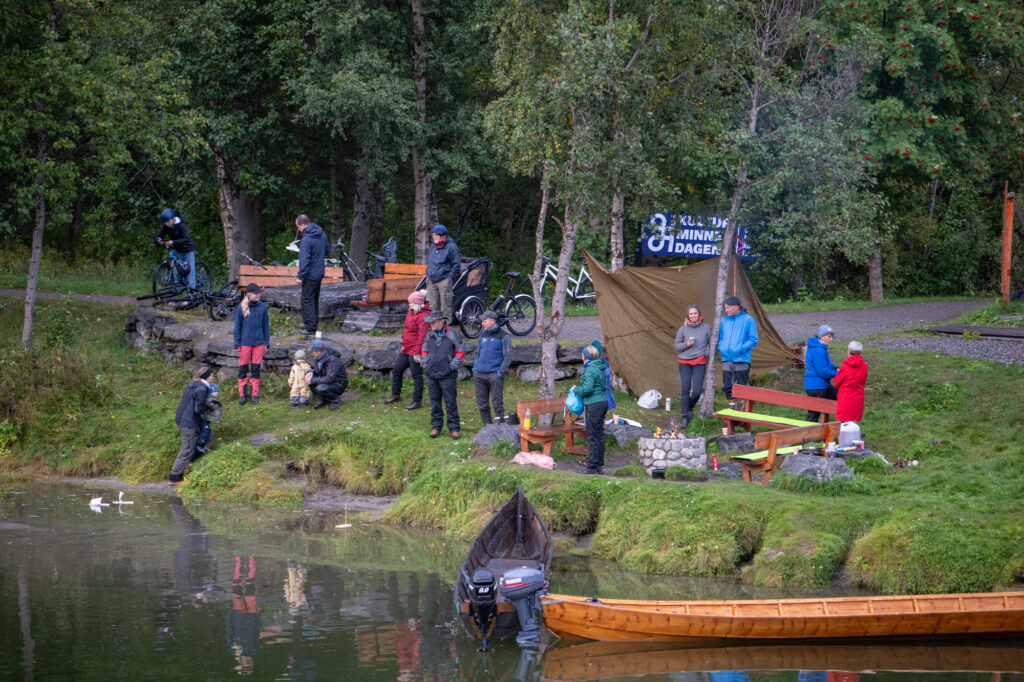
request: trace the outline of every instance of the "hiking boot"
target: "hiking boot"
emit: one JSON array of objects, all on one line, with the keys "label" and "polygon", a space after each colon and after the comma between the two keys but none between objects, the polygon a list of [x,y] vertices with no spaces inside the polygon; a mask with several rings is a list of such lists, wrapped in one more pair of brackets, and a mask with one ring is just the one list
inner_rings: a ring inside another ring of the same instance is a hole
[{"label": "hiking boot", "polygon": [[459,430],[452,430],[450,433],[451,438],[457,440],[460,438],[460,434]]},{"label": "hiking boot", "polygon": [[400,395],[392,395],[383,401],[385,405],[386,404],[391,404],[396,402],[400,400]]},{"label": "hiking boot", "polygon": [[431,438],[437,438],[440,432],[440,428],[434,428],[430,431],[429,436]]},{"label": "hiking boot", "polygon": [[580,474],[587,475],[603,475],[603,468],[594,468],[586,467]]},{"label": "hiking boot", "polygon": [[318,399],[316,403],[314,404],[313,409],[318,410],[322,408],[327,405],[327,402],[321,399]]},{"label": "hiking boot", "polygon": [[248,389],[249,391],[248,384],[239,395],[239,405],[245,405],[248,399]]},{"label": "hiking boot", "polygon": [[295,408],[299,407],[299,400],[296,396],[295,398],[290,398],[290,406],[291,408]]},{"label": "hiking boot", "polygon": [[407,410],[413,410],[418,409],[422,407],[422,403],[418,401],[415,401],[404,407]]},{"label": "hiking boot", "polygon": [[299,401],[299,406],[302,407],[309,407],[310,405],[310,399],[308,398],[301,398]]},{"label": "hiking boot", "polygon": [[680,429],[685,429],[688,425],[690,421],[690,417],[684,414],[681,418],[679,426]]},{"label": "hiking boot", "polygon": [[254,405],[258,404],[259,400],[257,395],[253,395],[250,399],[250,402]]},{"label": "hiking boot", "polygon": [[342,404],[342,400],[340,398],[331,402],[329,405],[329,409],[333,411],[338,409],[340,408]]}]

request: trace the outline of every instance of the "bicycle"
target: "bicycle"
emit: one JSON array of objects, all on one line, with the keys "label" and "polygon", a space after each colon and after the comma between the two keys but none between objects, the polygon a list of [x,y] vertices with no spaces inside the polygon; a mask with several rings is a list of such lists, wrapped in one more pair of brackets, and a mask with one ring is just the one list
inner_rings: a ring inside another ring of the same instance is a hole
[{"label": "bicycle", "polygon": [[497,315],[497,324],[506,327],[510,333],[516,336],[526,336],[536,327],[536,303],[534,298],[528,294],[516,293],[521,277],[521,272],[506,272],[505,274],[509,279],[505,291],[494,300],[489,307],[485,307],[484,301],[478,296],[474,295],[467,296],[460,306],[458,315],[459,325],[464,335],[468,338],[475,339],[482,334],[482,316],[486,309],[494,311]]},{"label": "bicycle", "polygon": [[135,297],[138,301],[154,299],[154,305],[170,304],[179,310],[186,310],[200,306],[204,306],[211,320],[219,321],[228,317],[241,302],[244,292],[238,288],[238,281],[234,280],[227,283],[216,291],[208,292],[203,289],[189,289],[182,298],[183,287],[167,287],[151,294]]},{"label": "bicycle", "polygon": [[[358,266],[345,250],[345,243],[339,239],[332,250],[339,249],[341,253],[337,265],[343,268],[346,278],[352,281],[367,281],[371,279],[383,279],[383,269],[384,263],[397,261],[397,244],[393,236],[382,247],[383,254],[367,250],[368,265],[365,270]],[[373,264],[372,269],[369,262]]]},{"label": "bicycle", "polygon": [[[567,282],[566,293],[575,305],[591,307],[596,306],[596,298],[591,277],[585,263],[582,263],[577,277],[573,278],[570,271]],[[557,269],[553,266],[550,258],[544,256],[544,273],[541,283],[542,290],[547,288],[553,291],[558,274]]]},{"label": "bicycle", "polygon": [[[152,293],[155,294],[159,291],[177,287],[180,293],[187,289],[188,273],[188,264],[183,256],[170,248],[167,257],[156,268],[153,276]],[[208,267],[203,261],[197,261],[195,267],[196,273],[196,288],[210,291],[212,287],[212,281]]]}]

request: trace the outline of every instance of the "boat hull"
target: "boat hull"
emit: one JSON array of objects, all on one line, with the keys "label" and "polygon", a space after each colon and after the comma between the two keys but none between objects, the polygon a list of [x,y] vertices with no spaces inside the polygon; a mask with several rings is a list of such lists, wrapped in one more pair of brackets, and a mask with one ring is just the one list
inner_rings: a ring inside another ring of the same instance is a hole
[{"label": "boat hull", "polygon": [[610,641],[645,640],[649,641],[831,639],[874,637],[916,637],[942,635],[1016,634],[1024,632],[1024,592],[940,595],[913,597],[868,597],[820,599],[709,601],[684,602],[617,600],[589,601],[581,596],[549,595],[542,599],[546,626],[561,636]]}]

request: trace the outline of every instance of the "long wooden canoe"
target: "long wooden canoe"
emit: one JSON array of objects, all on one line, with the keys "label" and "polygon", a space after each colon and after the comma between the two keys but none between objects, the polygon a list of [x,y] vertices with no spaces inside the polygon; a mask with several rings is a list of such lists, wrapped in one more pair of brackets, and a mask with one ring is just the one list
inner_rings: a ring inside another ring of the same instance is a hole
[{"label": "long wooden canoe", "polygon": [[546,626],[558,635],[609,641],[641,640],[660,641],[703,639],[767,639],[844,638],[1024,633],[1024,592],[994,593],[754,600],[694,601],[650,601],[615,599],[600,600],[575,596],[552,594],[542,598]]},{"label": "long wooden canoe", "polygon": [[499,591],[494,592],[497,602],[497,614],[492,633],[480,633],[471,616],[469,606],[470,592],[469,579],[478,568],[488,568],[499,583],[503,574],[510,569],[524,567],[541,569],[546,579],[550,576],[552,552],[551,538],[547,527],[535,508],[526,498],[520,486],[516,492],[494,515],[471,546],[462,566],[455,591],[456,607],[466,632],[477,638],[484,636],[489,640],[501,639],[519,630],[519,621],[514,608]]},{"label": "long wooden canoe", "polygon": [[968,644],[952,643],[947,645],[913,644],[840,644],[816,642],[812,644],[773,644],[722,646],[689,646],[678,643],[654,642],[590,642],[569,644],[563,641],[544,651],[542,679],[562,682],[689,672],[731,670],[753,671],[830,670],[859,673],[881,671],[927,672],[946,671],[989,673],[998,672],[1024,672],[1024,639],[1010,641],[972,642]]}]

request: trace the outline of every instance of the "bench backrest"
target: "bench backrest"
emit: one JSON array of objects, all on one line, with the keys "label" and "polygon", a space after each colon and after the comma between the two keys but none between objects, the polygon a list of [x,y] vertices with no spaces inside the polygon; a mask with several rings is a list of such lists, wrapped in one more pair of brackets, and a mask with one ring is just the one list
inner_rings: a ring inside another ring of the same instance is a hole
[{"label": "bench backrest", "polygon": [[[733,397],[737,399],[777,405],[818,412],[825,414],[834,414],[838,403],[834,400],[790,393],[751,386],[734,384],[732,388]],[[753,411],[752,406],[747,402],[745,411]]]},{"label": "bench backrest", "polygon": [[383,272],[384,278],[397,277],[414,277],[421,278],[425,275],[427,267],[425,264],[386,263],[385,263]]},{"label": "bench backrest", "polygon": [[[289,286],[298,286],[296,279],[299,268],[295,266],[266,266],[262,268],[258,266],[249,264],[239,265],[238,280],[240,288],[244,288],[248,283],[253,282],[258,284],[262,287]],[[344,278],[344,268],[326,267],[324,279],[340,281]]]},{"label": "bench backrest", "polygon": [[762,449],[771,448],[773,439],[776,447],[787,445],[802,444],[804,439],[811,439],[826,442],[836,440],[840,427],[840,422],[834,421],[811,426],[790,428],[763,432],[756,434],[754,449]]},{"label": "bench backrest", "polygon": [[517,401],[517,414],[521,424],[528,409],[533,417],[540,415],[547,414],[552,414],[561,415],[565,408],[565,397],[559,398],[542,399],[529,401]]}]

